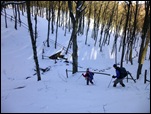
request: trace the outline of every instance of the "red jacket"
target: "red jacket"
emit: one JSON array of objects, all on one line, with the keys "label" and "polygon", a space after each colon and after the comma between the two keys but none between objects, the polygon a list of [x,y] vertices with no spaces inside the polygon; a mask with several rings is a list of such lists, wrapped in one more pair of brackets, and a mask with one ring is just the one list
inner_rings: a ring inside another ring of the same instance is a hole
[{"label": "red jacket", "polygon": [[87,77],[89,77],[89,75],[87,71],[85,74],[82,75],[86,78]]}]

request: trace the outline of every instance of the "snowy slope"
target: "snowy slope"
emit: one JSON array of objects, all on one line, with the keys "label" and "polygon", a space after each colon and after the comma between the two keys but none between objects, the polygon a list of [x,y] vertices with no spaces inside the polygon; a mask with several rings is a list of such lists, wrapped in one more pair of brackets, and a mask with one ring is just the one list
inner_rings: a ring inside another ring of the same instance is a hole
[{"label": "snowy slope", "polygon": [[[5,19],[3,15],[1,15],[1,100],[1,112],[7,112],[22,113],[35,112],[39,113],[46,112],[75,113],[73,112],[82,113],[124,113],[146,113],[150,112],[150,86],[148,81],[145,85],[144,82],[144,72],[146,68],[148,71],[148,78],[150,81],[150,61],[147,60],[144,62],[142,74],[140,78],[135,84],[133,80],[124,81],[126,86],[124,89],[120,84],[115,88],[112,87],[114,78],[108,88],[108,86],[112,78],[110,77],[116,73],[112,66],[114,63],[114,55],[111,55],[112,43],[111,41],[110,46],[103,47],[103,52],[100,53],[98,46],[94,47],[94,41],[90,37],[92,32],[89,32],[89,36],[88,43],[90,46],[84,44],[85,39],[85,35],[81,36],[78,36],[78,59],[79,71],[86,70],[87,67],[89,67],[91,71],[100,72],[111,74],[110,76],[103,75],[99,74],[95,74],[94,79],[95,85],[91,85],[87,86],[86,81],[81,75],[81,73],[77,73],[73,75],[71,72],[68,72],[68,79],[66,76],[66,69],[72,70],[72,64],[67,64],[62,60],[58,60],[56,64],[54,64],[54,61],[49,59],[42,59],[42,49],[45,48],[45,55],[48,56],[63,48],[58,46],[57,49],[54,49],[54,44],[50,43],[50,48],[43,47],[43,41],[47,40],[46,39],[47,33],[47,21],[43,18],[38,18],[38,38],[37,45],[39,64],[41,68],[51,67],[49,71],[41,75],[42,80],[38,82],[34,70],[35,64],[34,64],[32,48],[28,30],[24,27],[18,27],[18,31],[14,29],[14,22],[8,19],[8,28],[5,28]],[[64,31],[59,27],[58,36],[58,42],[62,45],[67,47],[68,42],[70,38],[71,32],[67,32],[67,36],[64,36]],[[137,65],[137,57],[134,60],[134,65],[126,64],[124,61],[124,66],[131,72],[134,78],[136,78]],[[51,34],[49,39],[55,40],[55,34]],[[21,19],[25,24],[27,20],[24,15]],[[12,14],[12,10],[10,8],[6,13]],[[67,55],[67,56],[71,63],[71,55]],[[120,62],[120,53],[118,59]],[[134,52],[135,57],[136,52]],[[113,41],[113,38],[110,40]],[[27,79],[27,77],[31,77]]]}]

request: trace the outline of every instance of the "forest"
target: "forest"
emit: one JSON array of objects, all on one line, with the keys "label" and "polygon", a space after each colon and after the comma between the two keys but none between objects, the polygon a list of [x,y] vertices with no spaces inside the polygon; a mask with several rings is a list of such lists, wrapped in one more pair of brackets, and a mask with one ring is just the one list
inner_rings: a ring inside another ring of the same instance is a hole
[{"label": "forest", "polygon": [[[32,43],[33,54],[34,56],[33,58],[35,62],[37,75],[37,81],[41,80],[40,71],[37,55],[36,43],[38,31],[37,30],[37,16],[47,19],[48,23],[47,35],[47,39],[44,43],[48,48],[50,45],[50,40],[51,34],[56,34],[55,43],[55,47],[56,49],[58,34],[58,27],[61,27],[64,31],[64,37],[67,31],[72,31],[71,36],[66,49],[66,54],[68,53],[68,49],[72,47],[72,58],[73,64],[72,68],[73,74],[78,72],[78,52],[77,54],[78,48],[77,39],[79,35],[85,36],[85,45],[87,45],[88,34],[91,34],[91,37],[95,41],[94,46],[99,45],[100,54],[103,50],[103,46],[109,45],[110,41],[110,35],[114,33],[114,44],[111,52],[117,52],[117,51],[121,52],[120,66],[123,66],[123,62],[124,60],[133,64],[133,51],[139,47],[138,60],[137,78],[138,80],[141,73],[142,67],[145,59],[150,59],[150,53],[148,58],[146,57],[147,49],[150,48],[150,1],[144,1],[143,3],[139,1],[80,1],[1,1],[1,14],[5,15],[5,27],[8,28],[7,21],[9,16],[6,11],[6,8],[13,7],[13,13],[14,17],[10,17],[14,22],[14,29],[18,30],[18,26],[22,26],[22,21],[19,15],[25,15],[27,12],[27,18],[28,24],[27,26],[29,30]],[[120,39],[120,46],[117,50],[117,43],[116,45],[118,39]],[[90,26],[93,29],[91,33],[89,32]],[[34,24],[31,20],[32,17],[34,17]],[[139,40],[141,40],[141,44],[138,44]],[[117,60],[115,56],[115,63],[117,63]],[[89,25],[93,22],[92,27]]]}]

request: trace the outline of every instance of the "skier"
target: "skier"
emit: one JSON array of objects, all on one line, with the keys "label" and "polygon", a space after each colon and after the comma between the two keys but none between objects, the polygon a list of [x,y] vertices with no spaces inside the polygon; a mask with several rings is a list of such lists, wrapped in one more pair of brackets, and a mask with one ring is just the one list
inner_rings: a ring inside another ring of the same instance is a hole
[{"label": "skier", "polygon": [[92,85],[94,84],[92,80],[93,80],[93,77],[94,73],[89,71],[89,69],[88,67],[85,74],[81,74],[85,77],[86,81],[86,84],[89,85],[89,81]]},{"label": "skier", "polygon": [[113,75],[112,78],[116,78],[114,81],[113,87],[117,87],[115,86],[119,83],[123,86],[121,87],[125,87],[125,83],[124,85],[123,80],[125,77],[121,75],[120,70],[120,69],[115,63],[113,66],[116,70],[116,76]]}]

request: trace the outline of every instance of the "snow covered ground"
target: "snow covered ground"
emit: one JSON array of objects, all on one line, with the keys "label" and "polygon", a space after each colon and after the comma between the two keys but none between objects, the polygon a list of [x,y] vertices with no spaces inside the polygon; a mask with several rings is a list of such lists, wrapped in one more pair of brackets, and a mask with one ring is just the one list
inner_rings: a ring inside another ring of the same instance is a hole
[{"label": "snow covered ground", "polygon": [[[112,67],[115,61],[115,57],[111,53],[114,37],[112,36],[111,41],[109,46],[103,46],[103,52],[99,52],[98,45],[94,47],[94,40],[90,37],[92,32],[89,32],[88,45],[84,45],[85,39],[85,35],[81,36],[78,36],[78,71],[84,71],[89,67],[91,71],[112,74],[110,76],[99,74],[94,74],[94,81],[95,85],[86,85],[86,80],[80,75],[83,73],[77,73],[73,75],[71,72],[68,72],[68,79],[66,76],[66,69],[72,70],[72,64],[68,64],[63,61],[65,60],[57,60],[56,65],[54,61],[47,58],[42,60],[42,49],[45,48],[45,55],[48,56],[63,48],[59,46],[54,50],[54,45],[51,41],[50,45],[50,49],[43,46],[43,41],[45,41],[47,37],[47,23],[46,19],[38,17],[38,31],[37,48],[39,64],[42,69],[48,67],[51,69],[49,71],[41,75],[41,81],[37,81],[37,77],[34,73],[35,64],[33,59],[33,55],[31,42],[28,30],[24,27],[18,25],[18,30],[14,30],[14,22],[7,18],[8,28],[5,28],[5,19],[3,15],[1,15],[1,112],[18,113],[44,113],[42,112],[49,113],[57,112],[64,113],[131,113],[150,113],[150,85],[148,81],[145,85],[144,82],[144,73],[147,68],[147,79],[150,80],[150,60],[145,60],[139,80],[137,79],[135,84],[133,80],[124,80],[126,87],[119,85],[115,88],[113,86],[113,82],[112,75],[115,75],[115,71],[113,67]],[[67,32],[67,36],[64,36],[64,32],[62,28],[58,28],[58,43],[66,47],[71,36],[71,32]],[[134,79],[136,79],[136,74],[138,65],[137,61],[137,57],[133,59],[134,65],[125,62],[123,63],[125,68],[132,73]],[[27,22],[26,16],[22,16],[21,19],[24,23],[28,23]],[[50,34],[50,39],[55,41],[55,31],[54,34]],[[7,9],[7,14],[13,15],[11,9]],[[66,55],[71,63],[71,54]],[[118,51],[118,60],[120,63],[120,57],[121,55]],[[137,52],[133,51],[133,56],[135,56]],[[108,85],[112,79],[110,86]]]}]

